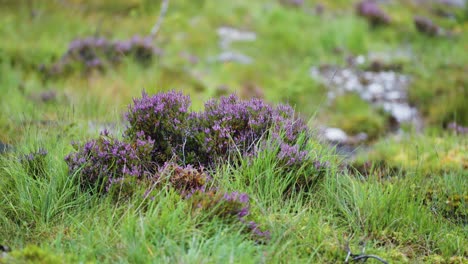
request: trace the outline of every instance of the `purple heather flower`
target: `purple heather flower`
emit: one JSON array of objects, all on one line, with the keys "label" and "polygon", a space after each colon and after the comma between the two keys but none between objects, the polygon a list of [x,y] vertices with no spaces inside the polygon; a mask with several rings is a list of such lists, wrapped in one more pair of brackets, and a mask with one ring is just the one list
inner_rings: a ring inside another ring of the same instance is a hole
[{"label": "purple heather flower", "polygon": [[438,26],[434,23],[428,18],[419,16],[415,16],[414,19],[414,23],[418,31],[427,35],[431,36],[435,36],[439,34],[441,30],[439,26]]},{"label": "purple heather flower", "polygon": [[356,7],[357,13],[361,16],[367,18],[369,22],[373,25],[385,24],[389,24],[391,22],[391,18],[384,12],[374,0],[362,0]]}]

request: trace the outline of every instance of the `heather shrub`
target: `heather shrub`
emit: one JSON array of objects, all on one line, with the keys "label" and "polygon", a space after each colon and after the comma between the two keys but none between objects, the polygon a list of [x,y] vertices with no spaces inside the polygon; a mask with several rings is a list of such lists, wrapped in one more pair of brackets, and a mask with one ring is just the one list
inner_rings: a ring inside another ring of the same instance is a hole
[{"label": "heather shrub", "polygon": [[361,16],[367,19],[372,26],[376,26],[386,24],[390,24],[391,20],[390,16],[383,11],[376,2],[375,0],[364,0],[360,2],[359,2],[356,7],[356,12]]},{"label": "heather shrub", "polygon": [[255,155],[259,149],[267,146],[269,144],[259,144],[261,140],[265,140],[271,137],[281,145],[281,150],[277,157],[288,165],[294,165],[302,161],[307,157],[303,146],[295,145],[302,133],[308,134],[308,129],[302,120],[295,118],[293,109],[289,106],[281,105],[274,107],[270,106],[260,99],[252,99],[248,101],[241,100],[234,95],[216,100],[210,100],[205,105],[205,111],[199,114],[199,131],[202,135],[205,151],[210,158],[210,162],[214,162],[226,160],[229,158],[232,160],[240,156],[242,157]]},{"label": "heather shrub", "polygon": [[126,55],[131,57],[138,62],[143,64],[147,64],[151,62],[154,56],[161,53],[160,49],[155,48],[153,44],[152,45],[153,40],[149,37],[143,37],[136,35],[129,40],[123,41],[118,41],[114,43],[114,48],[118,54]]},{"label": "heather shrub", "polygon": [[65,159],[69,167],[70,173],[78,173],[81,185],[85,188],[101,188],[101,191],[108,191],[112,185],[120,182],[126,177],[132,177],[138,179],[144,179],[152,169],[152,164],[149,158],[154,141],[148,138],[145,138],[143,133],[138,133],[137,137],[132,143],[128,143],[120,141],[111,136],[107,131],[103,131],[98,139],[92,140],[82,145],[74,144],[76,152],[69,154]]},{"label": "heather shrub", "polygon": [[43,69],[47,75],[58,75],[70,71],[75,67],[88,71],[94,69],[98,69],[102,70],[109,66],[114,65],[122,61],[125,57],[129,57],[142,64],[145,65],[151,62],[155,56],[160,55],[161,51],[152,44],[152,39],[148,37],[135,36],[128,40],[116,41],[112,41],[102,37],[89,37],[80,39],[76,39],[70,42],[68,49],[61,59],[46,69],[45,66]]},{"label": "heather shrub", "polygon": [[437,25],[430,19],[426,17],[416,16],[413,18],[414,24],[415,26],[418,31],[429,36],[435,36],[440,34],[441,32],[441,28]]},{"label": "heather shrub", "polygon": [[144,93],[130,105],[126,117],[129,123],[123,141],[116,140],[104,132],[99,139],[90,141],[81,146],[76,146],[77,152],[70,154],[66,159],[71,172],[79,172],[83,185],[105,187],[108,192],[113,184],[124,197],[131,193],[131,188],[127,188],[130,182],[145,180],[162,182],[167,181],[174,188],[183,194],[203,187],[209,178],[202,167],[213,169],[222,162],[228,161],[233,165],[242,159],[255,157],[262,150],[269,151],[276,156],[278,166],[291,170],[296,170],[306,164],[312,165],[308,152],[309,130],[303,121],[296,117],[293,108],[285,105],[271,106],[259,99],[241,100],[235,95],[211,100],[206,103],[204,111],[196,113],[189,111],[190,98],[178,92],[173,91],[150,96]]},{"label": "heather shrub", "polygon": [[210,100],[205,105],[205,110],[199,113],[189,112],[190,100],[188,96],[173,91],[166,93],[159,93],[153,96],[143,95],[141,99],[134,99],[133,103],[129,108],[127,115],[129,126],[125,134],[129,140],[133,140],[136,134],[141,131],[155,141],[152,153],[152,160],[159,165],[167,161],[172,160],[178,163],[211,166],[228,160],[234,162],[238,157],[254,156],[260,148],[265,148],[269,144],[261,144],[261,140],[265,143],[267,138],[272,138],[281,146],[277,158],[287,166],[299,165],[307,159],[307,152],[305,148],[307,140],[303,140],[302,144],[298,144],[300,135],[309,135],[309,130],[303,121],[294,116],[294,111],[291,107],[283,105],[273,107],[259,99],[241,100],[235,95]]},{"label": "heather shrub", "polygon": [[193,136],[191,126],[193,122],[192,116],[188,111],[191,102],[189,97],[177,92],[174,91],[166,93],[159,93],[153,96],[149,96],[144,92],[141,99],[134,99],[133,105],[130,105],[126,117],[130,125],[125,134],[129,140],[134,140],[138,135],[142,131],[154,141],[152,152],[152,159],[160,165],[172,159],[186,163],[190,163],[197,157],[198,150],[200,147]]},{"label": "heather shrub", "polygon": [[267,136],[266,134],[271,126],[273,109],[268,105],[259,99],[253,99],[249,101],[240,101],[237,96],[232,95],[228,97],[223,97],[219,100],[213,99],[209,101],[205,104],[205,111],[199,114],[200,125],[199,129],[203,136],[203,143],[207,153],[209,153],[212,160],[223,159],[240,154],[245,154],[254,153],[257,141],[261,138]]}]

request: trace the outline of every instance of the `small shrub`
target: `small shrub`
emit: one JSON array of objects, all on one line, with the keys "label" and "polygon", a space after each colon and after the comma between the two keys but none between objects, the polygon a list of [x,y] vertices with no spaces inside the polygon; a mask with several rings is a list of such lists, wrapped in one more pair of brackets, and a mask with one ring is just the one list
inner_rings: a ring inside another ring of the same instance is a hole
[{"label": "small shrub", "polygon": [[49,76],[59,75],[71,71],[75,66],[88,72],[93,69],[103,70],[107,67],[114,65],[122,61],[125,57],[129,57],[140,63],[145,65],[151,62],[154,57],[161,54],[161,51],[152,44],[152,39],[148,37],[135,36],[128,40],[116,41],[111,41],[102,37],[89,37],[81,39],[76,39],[71,42],[66,52],[59,61],[47,68],[43,65],[42,70]]},{"label": "small shrub", "polygon": [[257,147],[265,147],[265,144],[257,144],[271,137],[281,145],[282,152],[279,153],[279,159],[284,160],[286,165],[295,165],[302,162],[306,158],[307,154],[304,150],[304,145],[296,145],[301,134],[308,134],[309,131],[303,120],[295,118],[294,111],[291,107],[284,105],[280,105],[274,108],[263,101],[259,99],[252,99],[247,101],[239,100],[237,96],[233,95],[217,100],[210,100],[205,105],[205,111],[199,115],[200,124],[199,131],[202,135],[204,146],[210,158],[210,161],[215,163],[220,160],[235,159],[239,154],[243,157],[256,155],[258,151]]},{"label": "small shrub", "polygon": [[431,19],[424,17],[419,16],[415,16],[413,20],[416,27],[418,31],[429,36],[435,36],[440,34],[441,30],[441,28],[434,23]]},{"label": "small shrub", "polygon": [[152,171],[152,164],[149,158],[154,141],[148,138],[146,140],[143,133],[139,133],[135,141],[131,143],[122,142],[114,138],[105,130],[98,139],[89,141],[83,145],[75,144],[76,152],[69,154],[65,159],[69,167],[70,173],[79,173],[81,186],[85,188],[105,187],[106,192],[114,184],[120,182],[126,177],[133,177],[138,179],[142,179]]},{"label": "small shrub", "polygon": [[153,96],[149,96],[144,92],[141,99],[134,99],[133,104],[130,105],[126,117],[130,125],[125,134],[129,140],[134,140],[138,135],[142,131],[155,142],[152,151],[152,159],[160,165],[173,158],[179,161],[186,163],[194,162],[190,157],[195,158],[199,152],[200,147],[193,136],[191,120],[196,122],[188,111],[191,102],[189,96],[185,96],[181,93],[172,91],[167,93],[159,93]]},{"label": "small shrub", "polygon": [[[255,156],[259,150],[275,151],[280,166],[291,169],[299,167],[306,163],[309,159],[307,148],[310,132],[304,122],[296,117],[293,109],[285,105],[271,106],[259,99],[244,101],[233,95],[216,100],[210,100],[205,105],[205,111],[199,113],[189,112],[190,98],[180,93],[172,91],[167,93],[159,93],[153,96],[143,93],[142,98],[134,100],[126,115],[129,125],[121,142],[105,132],[96,140],[92,140],[82,145],[74,145],[77,151],[65,157],[71,173],[79,173],[82,187],[104,187],[107,192],[113,184],[130,182],[125,177],[132,177],[138,180],[153,178],[159,180],[167,169],[171,170],[169,181],[177,191],[185,192],[201,187],[206,183],[207,175],[203,172],[203,167],[215,168],[219,163],[229,160],[234,163],[237,158],[249,158]],[[119,185],[119,191],[124,187]],[[186,167],[179,167],[182,163]]]},{"label": "small shrub", "polygon": [[271,137],[280,144],[281,150],[278,154],[278,158],[287,166],[293,166],[301,163],[307,159],[306,144],[298,144],[299,137],[304,134],[308,136],[309,130],[303,121],[295,117],[294,111],[291,107],[284,105],[273,107],[259,99],[241,100],[234,95],[216,100],[210,100],[205,105],[205,110],[199,113],[189,112],[190,98],[174,91],[150,96],[143,94],[142,99],[135,99],[127,114],[127,119],[130,124],[125,136],[131,141],[140,130],[156,142],[151,155],[154,162],[160,164],[173,159],[177,162],[185,164],[189,163],[210,166],[229,160],[233,162],[239,157],[254,156],[260,148],[267,146],[259,143]]},{"label": "small shrub", "polygon": [[390,16],[384,12],[374,0],[364,0],[359,3],[356,7],[356,12],[361,16],[367,19],[372,26],[375,26],[388,24],[392,21],[391,20]]}]

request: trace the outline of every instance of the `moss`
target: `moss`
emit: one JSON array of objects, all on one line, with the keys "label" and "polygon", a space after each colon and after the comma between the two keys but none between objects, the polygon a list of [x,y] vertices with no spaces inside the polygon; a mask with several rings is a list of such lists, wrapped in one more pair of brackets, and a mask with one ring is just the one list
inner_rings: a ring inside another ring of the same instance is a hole
[{"label": "moss", "polygon": [[381,164],[386,168],[398,168],[403,171],[418,171],[424,174],[437,173],[452,171],[460,172],[468,168],[468,145],[466,139],[462,136],[455,136],[447,135],[444,138],[440,137],[426,135],[422,135],[417,137],[413,136],[401,139],[395,138],[382,140],[376,143],[371,151],[358,155],[354,161],[357,168],[361,168],[367,163],[373,164],[377,169]]},{"label": "moss", "polygon": [[46,250],[34,245],[30,245],[20,250],[16,250],[6,255],[3,259],[0,257],[0,263],[4,263],[33,264],[59,264],[64,263],[64,259],[60,256],[54,254]]},{"label": "moss", "polygon": [[416,77],[409,92],[410,102],[417,106],[430,125],[442,125],[444,126],[455,120],[459,125],[468,126],[468,104],[466,104],[466,98],[468,98],[468,76],[466,73],[468,70],[467,66],[451,65],[442,65],[426,76],[420,75]]},{"label": "moss", "polygon": [[351,93],[338,97],[333,103],[333,104],[327,112],[332,115],[326,117],[331,119],[328,123],[329,126],[338,127],[342,129],[347,133],[353,135],[363,132],[367,134],[369,139],[374,139],[384,134],[387,127],[388,116],[380,110],[374,108],[356,94]]}]

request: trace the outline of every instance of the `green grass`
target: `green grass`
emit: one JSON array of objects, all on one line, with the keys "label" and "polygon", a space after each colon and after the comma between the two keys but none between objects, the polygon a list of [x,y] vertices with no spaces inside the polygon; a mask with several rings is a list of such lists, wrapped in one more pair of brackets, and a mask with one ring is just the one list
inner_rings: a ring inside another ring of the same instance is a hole
[{"label": "green grass", "polygon": [[295,175],[289,174],[274,165],[274,157],[266,152],[249,163],[239,167],[223,166],[213,177],[227,190],[237,190],[251,195],[253,217],[272,233],[272,239],[266,244],[256,244],[242,233],[240,225],[230,225],[215,218],[210,220],[203,216],[191,214],[187,203],[172,191],[161,191],[154,201],[143,200],[137,196],[126,202],[116,204],[110,197],[98,197],[81,191],[73,175],[68,174],[65,163],[62,159],[72,148],[67,144],[68,137],[59,138],[57,133],[29,131],[30,138],[19,144],[19,153],[36,149],[40,146],[49,150],[43,177],[34,179],[17,160],[13,154],[2,158],[0,193],[3,201],[0,207],[1,228],[0,233],[4,243],[17,250],[28,244],[37,244],[51,254],[68,256],[70,262],[87,261],[105,263],[117,262],[144,263],[156,260],[182,262],[221,262],[226,259],[243,263],[272,262],[329,262],[342,261],[346,254],[342,248],[350,237],[353,248],[359,249],[358,243],[365,240],[368,253],[376,254],[392,262],[423,261],[426,256],[440,256],[446,259],[456,256],[465,256],[468,243],[466,226],[445,215],[445,207],[426,202],[427,193],[432,190],[441,190],[446,195],[466,195],[466,172],[452,172],[429,178],[418,170],[408,171],[406,175],[393,175],[388,180],[371,175],[365,177],[339,172],[336,159],[327,149],[317,145],[315,154],[332,163],[326,174],[319,178],[313,188],[284,198],[283,192],[295,179]]},{"label": "green grass", "polygon": [[[48,1],[0,2],[0,33],[4,39],[0,43],[0,141],[11,144],[13,149],[0,157],[0,244],[10,246],[15,251],[8,255],[16,260],[0,257],[0,263],[35,261],[39,263],[225,263],[333,263],[345,261],[347,252],[343,249],[348,240],[354,253],[360,251],[360,243],[366,242],[366,251],[393,263],[466,263],[468,255],[467,202],[467,137],[441,132],[444,125],[454,120],[466,126],[466,76],[468,29],[466,10],[457,10],[454,21],[434,16],[427,7],[422,8],[403,1],[384,7],[396,20],[390,27],[370,28],[363,18],[356,17],[349,1],[325,1],[325,14],[313,15],[314,1],[309,1],[301,8],[286,7],[275,1],[235,1],[231,2],[171,0],[169,10],[155,44],[164,49],[164,55],[146,68],[129,59],[114,68],[88,75],[78,72],[59,78],[45,79],[37,68],[60,58],[72,39],[98,34],[115,40],[148,33],[159,13],[160,1]],[[343,128],[349,133],[366,132],[376,141],[371,150],[358,155],[353,164],[355,168],[344,169],[346,163],[323,143],[313,141],[311,156],[331,165],[324,175],[310,175],[308,168],[293,172],[280,169],[271,153],[262,153],[251,161],[243,160],[239,166],[223,165],[212,175],[224,190],[246,192],[251,198],[252,218],[273,235],[268,243],[257,243],[246,235],[242,226],[191,212],[190,205],[172,190],[162,190],[155,200],[143,199],[137,195],[124,202],[83,192],[69,171],[63,158],[72,150],[71,141],[82,141],[95,137],[98,133],[91,123],[114,123],[119,137],[125,126],[122,115],[134,97],[138,97],[144,88],[149,94],[175,89],[191,95],[194,110],[201,109],[206,99],[218,95],[220,84],[246,98],[251,95],[250,87],[259,87],[266,101],[291,103],[311,123],[325,122]],[[403,73],[411,76],[410,102],[420,109],[428,132],[421,135],[410,133],[402,138],[384,138],[387,117],[358,98],[349,95],[328,106],[326,102],[326,88],[309,77],[309,67],[325,64],[346,65],[346,56],[409,49],[412,56],[402,59]],[[252,65],[213,62],[212,58],[220,52],[216,30],[219,26],[230,26],[256,32],[257,41],[233,44],[233,48],[254,58]],[[420,35],[410,21],[414,12],[430,16],[446,28],[456,32],[451,38],[433,38]],[[42,177],[33,177],[19,160],[20,156],[43,147],[48,150]],[[283,194],[303,176],[313,180],[314,185],[309,189]],[[38,99],[38,94],[51,89],[57,92],[56,100],[44,102]],[[182,57],[181,52],[199,57],[199,63],[191,64]],[[336,48],[342,48],[343,54],[335,52]]]}]

